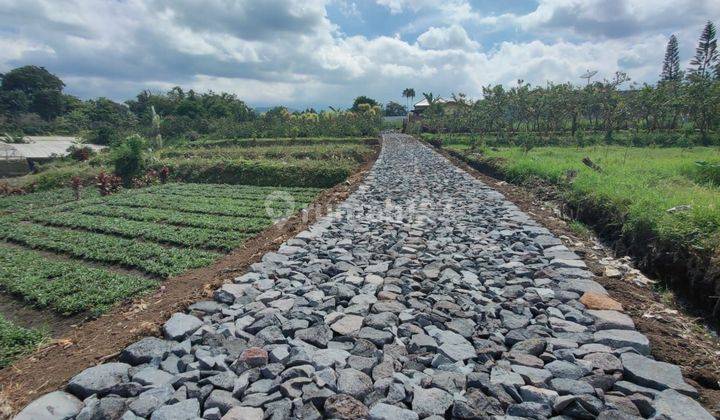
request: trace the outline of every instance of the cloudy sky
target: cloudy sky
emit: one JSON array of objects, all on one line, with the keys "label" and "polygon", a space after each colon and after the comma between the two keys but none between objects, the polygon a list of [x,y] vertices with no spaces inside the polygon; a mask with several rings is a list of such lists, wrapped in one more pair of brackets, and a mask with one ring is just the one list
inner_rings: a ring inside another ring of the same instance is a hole
[{"label": "cloudy sky", "polygon": [[539,85],[549,80],[579,82],[578,76],[587,69],[599,70],[598,77],[610,77],[615,70],[625,70],[636,82],[654,82],[659,74],[666,41],[673,32],[679,36],[682,62],[688,62],[705,20],[720,22],[720,1],[712,0],[67,0],[0,0],[0,72],[25,64],[43,65],[66,81],[67,91],[83,98],[103,96],[118,100],[133,98],[141,89],[166,89],[176,85],[186,88],[233,92],[254,106],[281,104],[292,106],[347,106],[356,95],[365,94],[381,100],[402,101],[401,90],[407,87],[444,96],[456,91],[478,98],[485,84],[513,84],[518,78]]}]

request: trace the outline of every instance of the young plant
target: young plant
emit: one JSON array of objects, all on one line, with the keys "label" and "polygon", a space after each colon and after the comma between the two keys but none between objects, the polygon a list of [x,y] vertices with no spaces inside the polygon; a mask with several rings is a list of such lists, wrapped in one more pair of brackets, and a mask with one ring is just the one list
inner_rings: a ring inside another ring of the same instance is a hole
[{"label": "young plant", "polygon": [[73,191],[74,197],[76,201],[79,201],[81,197],[81,191],[83,186],[82,183],[82,179],[78,176],[73,176],[71,179],[71,187]]}]

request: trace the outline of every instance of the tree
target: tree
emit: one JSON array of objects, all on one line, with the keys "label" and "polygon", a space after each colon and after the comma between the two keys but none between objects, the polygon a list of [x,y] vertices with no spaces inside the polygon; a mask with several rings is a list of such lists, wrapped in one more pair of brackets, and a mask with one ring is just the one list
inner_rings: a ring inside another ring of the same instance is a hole
[{"label": "tree", "polygon": [[375,107],[379,105],[379,103],[375,100],[366,96],[359,96],[354,99],[353,105],[351,109],[354,112],[359,112],[360,110],[360,105],[363,104],[368,104],[371,108]]},{"label": "tree", "polygon": [[699,39],[698,45],[695,56],[691,61],[691,67],[689,71],[692,76],[706,78],[717,72],[717,68],[719,57],[717,49],[716,28],[712,22],[708,21],[703,30]]},{"label": "tree", "polygon": [[23,91],[19,90],[4,91],[0,89],[0,112],[5,112],[9,114],[17,114],[27,112],[30,106],[30,101],[27,95]]},{"label": "tree", "polygon": [[404,89],[402,94],[406,99],[407,108],[409,109],[410,108],[409,103],[409,101],[412,97],[414,100],[415,94],[416,96],[414,89],[412,88],[407,88],[405,89]]},{"label": "tree", "polygon": [[661,76],[661,81],[666,81],[679,80],[681,79],[678,42],[676,36],[672,34],[667,45]]},{"label": "tree", "polygon": [[36,113],[47,121],[50,121],[64,113],[65,109],[65,98],[61,91],[49,89],[44,89],[34,94],[30,109],[32,111]]},{"label": "tree", "polygon": [[47,71],[44,67],[32,66],[24,66],[12,70],[1,76],[2,82],[0,89],[7,91],[19,90],[30,96],[41,91],[46,90],[62,91],[65,85],[58,77]]},{"label": "tree", "polygon": [[[64,83],[56,76],[52,74],[42,67],[32,66],[25,66],[14,69],[3,75],[0,90],[3,94],[0,98],[0,108],[16,113],[25,111],[38,114],[48,122],[65,112],[65,97],[62,93]],[[23,105],[27,102],[27,106]]]},{"label": "tree", "polygon": [[391,101],[386,104],[385,109],[385,116],[403,116],[407,114],[407,108],[399,103]]}]

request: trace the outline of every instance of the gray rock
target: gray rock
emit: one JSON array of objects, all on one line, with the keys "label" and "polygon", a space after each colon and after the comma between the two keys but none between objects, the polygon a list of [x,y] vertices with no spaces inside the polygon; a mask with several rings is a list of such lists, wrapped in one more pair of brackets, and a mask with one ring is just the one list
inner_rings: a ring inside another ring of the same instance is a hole
[{"label": "gray rock", "polygon": [[369,411],[369,420],[418,420],[420,415],[410,410],[401,408],[397,406],[383,403],[378,403]]},{"label": "gray rock", "polygon": [[597,332],[593,335],[593,339],[596,343],[608,345],[613,348],[632,347],[640,353],[646,355],[650,354],[650,347],[649,340],[642,334],[636,331],[630,330],[622,330],[615,329],[611,330],[602,330]]},{"label": "gray rock", "polygon": [[163,406],[155,410],[151,415],[150,420],[196,420],[200,415],[200,404],[198,400],[193,398],[194,399],[189,399],[170,405]]},{"label": "gray rock", "polygon": [[666,389],[659,394],[652,404],[655,411],[654,418],[665,420],[683,419],[704,420],[712,420],[713,416],[708,413],[701,405],[692,399],[672,389]]},{"label": "gray rock", "polygon": [[545,369],[551,372],[555,377],[573,379],[578,379],[582,377],[589,372],[584,368],[576,364],[561,360],[557,360],[552,362],[545,365]]},{"label": "gray rock", "polygon": [[295,338],[320,347],[326,347],[328,343],[332,338],[333,334],[331,328],[324,324],[319,325],[315,326],[305,329],[299,330],[295,332]]},{"label": "gray rock", "polygon": [[137,415],[141,417],[148,417],[153,411],[173,398],[174,394],[174,388],[170,385],[160,387],[151,389],[140,394],[140,396],[129,404],[129,409],[131,410]]},{"label": "gray rock", "polygon": [[554,378],[550,380],[550,386],[560,395],[569,395],[594,394],[595,390],[592,385],[586,382],[567,378]]},{"label": "gray rock", "polygon": [[165,384],[169,384],[174,380],[174,375],[171,374],[159,369],[149,366],[142,369],[135,374],[132,378],[133,381],[141,384],[142,385],[159,386]]},{"label": "gray rock", "polygon": [[82,399],[94,394],[104,395],[115,386],[120,384],[129,380],[128,373],[130,365],[123,363],[108,363],[86,369],[71,379],[67,386],[67,391]]},{"label": "gray rock", "polygon": [[232,407],[222,418],[222,420],[262,420],[264,416],[263,410],[259,408],[247,407]]},{"label": "gray rock", "polygon": [[[524,385],[526,382],[532,385],[539,386],[544,384],[552,377],[552,373],[545,369],[541,369],[524,366],[516,365],[512,365],[512,370],[522,378],[521,382],[516,381],[510,382],[517,385]],[[493,373],[495,370],[493,368]]]},{"label": "gray rock", "polygon": [[84,403],[71,394],[61,391],[56,391],[46,394],[30,403],[20,412],[13,419],[20,420],[53,419],[62,420],[72,418],[78,414],[84,406]]},{"label": "gray rock", "polygon": [[621,359],[624,369],[624,374],[627,379],[639,385],[661,390],[670,388],[689,396],[694,397],[698,396],[698,391],[684,381],[679,367],[668,363],[658,361],[639,355],[632,353],[625,353],[621,355]]},{"label": "gray rock", "polygon": [[205,410],[210,408],[217,407],[223,414],[227,412],[232,408],[241,405],[240,401],[235,398],[231,392],[217,389],[212,391],[205,401],[203,406]]},{"label": "gray rock", "polygon": [[331,327],[332,330],[341,335],[353,335],[359,331],[363,324],[363,317],[356,315],[345,315],[337,321],[332,324]]},{"label": "gray rock", "polygon": [[476,357],[476,352],[471,343],[462,336],[451,331],[442,331],[435,336],[435,337],[440,343],[439,351],[444,355],[453,361],[462,361]]},{"label": "gray rock", "polygon": [[429,388],[427,389],[416,386],[413,389],[412,410],[421,417],[426,417],[434,415],[443,416],[453,403],[453,399],[452,395],[438,388]]},{"label": "gray rock", "polygon": [[338,370],[337,388],[339,393],[347,394],[357,399],[361,400],[373,390],[373,383],[370,377],[366,374],[358,370],[350,368]]},{"label": "gray rock", "polygon": [[137,365],[149,362],[154,359],[164,359],[170,352],[175,343],[155,337],[146,337],[138,341],[125,348],[119,355],[119,361],[133,365]]},{"label": "gray rock", "polygon": [[598,330],[613,329],[620,329],[635,330],[635,324],[629,316],[621,312],[609,310],[588,310],[587,312],[595,318],[595,324]]},{"label": "gray rock", "polygon": [[115,395],[108,395],[107,397],[100,399],[94,396],[85,400],[85,405],[75,418],[77,420],[99,420],[120,418],[125,413],[128,401],[124,398],[119,397]]},{"label": "gray rock", "polygon": [[163,330],[166,338],[173,340],[180,341],[187,337],[203,325],[201,320],[194,316],[181,313],[174,313],[171,317],[163,326]]}]

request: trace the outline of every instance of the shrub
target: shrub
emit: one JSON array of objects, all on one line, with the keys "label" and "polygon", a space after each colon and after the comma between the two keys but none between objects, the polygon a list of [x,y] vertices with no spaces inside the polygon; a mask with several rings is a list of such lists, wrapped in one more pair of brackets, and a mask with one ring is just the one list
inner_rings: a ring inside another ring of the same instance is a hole
[{"label": "shrub", "polygon": [[169,178],[170,170],[167,166],[163,166],[159,171],[158,175],[161,184],[165,184]]},{"label": "shrub", "polygon": [[156,184],[159,182],[159,176],[158,171],[154,170],[148,170],[143,176],[139,177],[133,178],[132,183],[134,188],[141,188]]},{"label": "shrub", "polygon": [[5,182],[0,182],[0,197],[4,196],[15,195],[22,195],[26,193],[26,191],[22,188],[11,186],[9,183]]},{"label": "shrub", "polygon": [[114,166],[115,174],[121,177],[126,184],[130,183],[131,179],[141,173],[145,167],[146,163],[145,151],[147,147],[145,140],[138,135],[131,135],[120,143],[113,147],[110,159]]},{"label": "shrub", "polygon": [[86,161],[96,154],[94,150],[87,146],[77,146],[73,145],[68,149],[70,157],[75,160],[82,162]]},{"label": "shrub", "polygon": [[96,178],[96,185],[98,189],[101,196],[106,196],[116,192],[120,190],[122,182],[121,178],[115,175],[106,173],[105,171],[101,171]]},{"label": "shrub", "polygon": [[82,184],[82,180],[79,176],[75,176],[71,178],[71,187],[73,191],[75,200],[77,201],[80,200],[81,196]]},{"label": "shrub", "polygon": [[108,125],[104,125],[90,131],[86,136],[89,143],[103,145],[110,145],[115,143],[119,141],[120,137],[116,129]]}]

